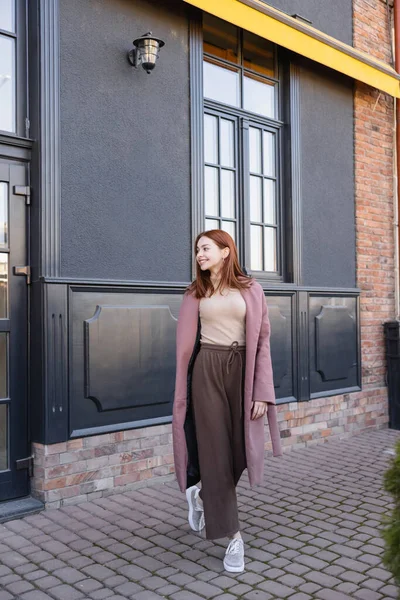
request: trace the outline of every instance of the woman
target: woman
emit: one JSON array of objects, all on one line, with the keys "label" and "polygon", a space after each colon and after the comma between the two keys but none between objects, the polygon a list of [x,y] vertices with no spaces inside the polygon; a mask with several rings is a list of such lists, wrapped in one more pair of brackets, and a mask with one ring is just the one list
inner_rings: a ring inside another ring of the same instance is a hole
[{"label": "woman", "polygon": [[[277,421],[269,341],[270,329],[266,301],[261,285],[240,270],[236,246],[230,235],[220,229],[200,233],[195,242],[197,277],[185,293],[179,314],[177,333],[177,365],[173,420],[173,434],[175,469],[181,490],[186,492],[189,508],[189,524],[193,530],[200,531],[205,526],[207,539],[230,538],[224,559],[224,569],[231,572],[244,571],[244,547],[239,528],[236,486],[246,466],[251,486],[262,483],[264,452],[264,416],[267,411],[274,456],[281,455],[280,437]],[[201,491],[198,485],[201,479]]]}]

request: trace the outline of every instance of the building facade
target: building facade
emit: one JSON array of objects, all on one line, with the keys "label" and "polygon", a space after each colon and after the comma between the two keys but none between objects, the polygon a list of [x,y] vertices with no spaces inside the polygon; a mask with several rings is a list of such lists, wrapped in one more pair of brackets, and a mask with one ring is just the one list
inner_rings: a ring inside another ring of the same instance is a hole
[{"label": "building facade", "polygon": [[[286,450],[389,424],[382,323],[397,316],[397,215],[394,182],[395,98],[400,96],[400,80],[393,67],[391,9],[383,0],[272,0],[185,0],[29,0],[6,0],[0,11],[0,503],[32,495],[48,507],[59,507],[173,475],[171,420],[174,385],[176,321],[182,296],[194,273],[192,247],[195,236],[204,229],[223,228],[236,238],[242,265],[262,284],[266,294],[272,329],[271,346],[282,442]],[[152,74],[131,66],[126,57],[134,39],[150,30],[165,42]]]}]

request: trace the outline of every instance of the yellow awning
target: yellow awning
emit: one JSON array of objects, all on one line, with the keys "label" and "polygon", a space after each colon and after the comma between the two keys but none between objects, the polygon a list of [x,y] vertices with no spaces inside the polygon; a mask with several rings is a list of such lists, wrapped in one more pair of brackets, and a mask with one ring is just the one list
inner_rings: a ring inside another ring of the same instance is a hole
[{"label": "yellow awning", "polygon": [[200,9],[319,63],[385,92],[400,99],[400,77],[392,67],[373,57],[331,37],[312,27],[270,6],[259,0],[183,0]]}]

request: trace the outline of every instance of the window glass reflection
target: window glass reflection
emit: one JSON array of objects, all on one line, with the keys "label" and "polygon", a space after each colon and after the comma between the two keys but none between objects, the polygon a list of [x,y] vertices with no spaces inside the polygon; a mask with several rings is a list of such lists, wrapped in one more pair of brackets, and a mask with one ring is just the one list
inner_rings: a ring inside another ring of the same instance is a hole
[{"label": "window glass reflection", "polygon": [[256,71],[261,74],[271,77],[275,77],[275,48],[273,43],[245,30],[243,32],[243,63],[246,68]]},{"label": "window glass reflection", "polygon": [[219,229],[219,221],[216,219],[206,219],[205,222],[206,226],[205,228],[206,230]]},{"label": "window glass reflection", "polygon": [[0,0],[0,28],[6,31],[15,33],[15,0]]},{"label": "window glass reflection", "polygon": [[203,13],[203,30],[204,52],[208,53],[228,61],[234,62],[238,62],[238,28],[235,26],[223,20],[217,18],[207,13]]},{"label": "window glass reflection", "polygon": [[250,171],[253,173],[261,173],[261,155],[262,157],[261,148],[261,130],[250,126],[249,131],[249,141]]},{"label": "window glass reflection", "polygon": [[[5,471],[8,467],[8,404],[0,404],[0,471]],[[0,346],[1,348],[1,341]]]},{"label": "window glass reflection", "polygon": [[234,123],[226,119],[221,119],[221,133],[220,137],[221,157],[221,165],[228,167],[234,167]]},{"label": "window glass reflection", "polygon": [[234,172],[223,169],[221,171],[221,216],[227,218],[235,218],[235,189]]},{"label": "window glass reflection", "polygon": [[226,68],[204,61],[204,68],[203,72],[204,78],[204,97],[215,100],[219,102],[235,106],[239,106],[240,101],[239,94],[239,73],[235,70]]},{"label": "window glass reflection", "polygon": [[16,127],[15,104],[15,40],[0,35],[0,130],[11,132],[15,132]]},{"label": "window glass reflection", "polygon": [[218,118],[208,114],[205,114],[204,119],[204,142],[205,162],[214,164],[218,163]]},{"label": "window glass reflection", "polygon": [[264,229],[264,271],[277,271],[276,256],[276,229],[268,227]]},{"label": "window glass reflection", "polygon": [[7,248],[8,244],[8,184],[4,182],[0,182],[0,248]]},{"label": "window glass reflection", "polygon": [[250,176],[250,220],[257,222],[262,222],[262,178],[255,176]]},{"label": "window glass reflection", "polygon": [[7,373],[7,339],[8,333],[0,333],[0,399],[8,398]]},{"label": "window glass reflection", "polygon": [[221,228],[224,231],[230,234],[234,241],[236,241],[235,228],[235,223],[230,221],[222,221]]},{"label": "window glass reflection", "polygon": [[275,182],[272,180],[264,179],[264,222],[270,224],[276,224],[275,198]]},{"label": "window glass reflection", "polygon": [[0,255],[0,318],[8,318],[8,304],[7,300],[8,294],[8,254],[2,252]]},{"label": "window glass reflection", "polygon": [[244,77],[243,85],[244,87],[244,108],[252,112],[271,118],[275,118],[275,87],[267,82],[248,75]]},{"label": "window glass reflection", "polygon": [[205,208],[206,214],[212,216],[216,216],[219,214],[218,205],[218,169],[213,167],[205,166]]},{"label": "window glass reflection", "polygon": [[257,271],[261,271],[263,268],[263,257],[262,234],[262,227],[253,225],[251,227],[251,269]]},{"label": "window glass reflection", "polygon": [[263,169],[264,175],[272,177],[275,175],[275,134],[268,131],[263,131]]}]

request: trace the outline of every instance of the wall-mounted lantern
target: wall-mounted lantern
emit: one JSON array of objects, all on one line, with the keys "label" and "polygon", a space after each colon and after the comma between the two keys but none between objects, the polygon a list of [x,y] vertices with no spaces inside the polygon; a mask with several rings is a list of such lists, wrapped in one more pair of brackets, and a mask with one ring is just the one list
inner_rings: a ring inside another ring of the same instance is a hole
[{"label": "wall-mounted lantern", "polygon": [[149,75],[154,68],[159,54],[159,50],[165,45],[165,42],[153,36],[151,31],[134,40],[133,43],[134,48],[128,54],[128,60],[132,66],[137,67],[141,64],[144,69]]}]

